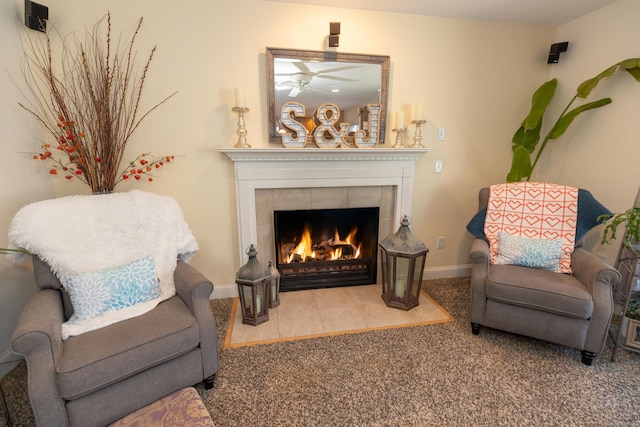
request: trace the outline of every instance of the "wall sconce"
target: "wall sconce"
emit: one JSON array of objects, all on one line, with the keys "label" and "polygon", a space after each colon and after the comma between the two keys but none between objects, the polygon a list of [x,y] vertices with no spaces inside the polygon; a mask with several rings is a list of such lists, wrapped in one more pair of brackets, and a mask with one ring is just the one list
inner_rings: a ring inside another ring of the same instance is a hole
[{"label": "wall sconce", "polygon": [[329,48],[330,47],[337,47],[339,46],[340,22],[330,22]]},{"label": "wall sconce", "polygon": [[562,42],[558,43],[555,43],[551,45],[547,63],[549,64],[554,63],[558,63],[560,55],[560,53],[567,51],[568,46],[569,42]]},{"label": "wall sconce", "polygon": [[48,7],[31,1],[29,0],[25,0],[25,26],[31,29],[43,32],[46,32],[46,22],[48,19]]}]

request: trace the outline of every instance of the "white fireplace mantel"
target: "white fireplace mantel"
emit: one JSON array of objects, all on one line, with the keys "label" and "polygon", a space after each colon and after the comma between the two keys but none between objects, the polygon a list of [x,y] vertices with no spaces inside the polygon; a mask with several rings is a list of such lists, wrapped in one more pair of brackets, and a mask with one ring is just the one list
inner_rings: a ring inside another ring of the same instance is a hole
[{"label": "white fireplace mantel", "polygon": [[434,150],[431,148],[406,148],[402,149],[380,148],[338,148],[334,149],[316,148],[297,148],[293,149],[277,148],[223,148],[218,150],[225,154],[235,162],[264,162],[281,161],[285,162],[296,161],[385,161],[408,160],[413,161],[418,160],[424,153]]},{"label": "white fireplace mantel", "polygon": [[257,241],[256,208],[256,189],[379,186],[395,186],[397,190],[396,205],[394,211],[395,224],[399,224],[403,215],[411,216],[414,168],[415,163],[424,153],[434,150],[430,148],[340,148],[332,149],[310,148],[297,149],[275,148],[224,148],[218,149],[234,162],[236,190],[240,260],[241,265],[247,261],[246,248]]}]

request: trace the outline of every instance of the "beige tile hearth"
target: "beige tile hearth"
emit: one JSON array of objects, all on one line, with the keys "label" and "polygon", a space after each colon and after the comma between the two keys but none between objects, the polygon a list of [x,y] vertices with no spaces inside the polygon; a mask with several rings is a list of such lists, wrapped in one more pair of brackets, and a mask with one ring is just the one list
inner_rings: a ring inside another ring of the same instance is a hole
[{"label": "beige tile hearth", "polygon": [[347,287],[289,292],[280,293],[280,306],[269,310],[269,321],[256,326],[242,324],[238,298],[234,300],[232,312],[233,319],[230,323],[225,340],[225,348],[287,340],[311,338],[319,336],[360,332],[368,330],[447,322],[455,319],[423,292],[420,298],[420,305],[408,311],[401,310],[387,307],[381,298],[381,285],[367,285]]}]

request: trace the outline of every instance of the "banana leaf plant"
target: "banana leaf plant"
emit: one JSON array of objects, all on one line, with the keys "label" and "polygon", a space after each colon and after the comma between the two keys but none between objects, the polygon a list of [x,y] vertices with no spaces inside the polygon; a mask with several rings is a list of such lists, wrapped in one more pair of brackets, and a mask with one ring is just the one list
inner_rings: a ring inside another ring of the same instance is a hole
[{"label": "banana leaf plant", "polygon": [[[539,149],[535,152],[541,137],[541,132],[544,115],[555,93],[557,86],[557,79],[552,79],[546,82],[535,91],[532,97],[531,108],[529,113],[515,134],[512,140],[513,159],[511,169],[507,176],[507,182],[528,181],[547,143],[562,136],[577,116],[583,112],[601,107],[612,103],[611,98],[604,98],[583,104],[570,110],[577,98],[586,99],[602,80],[607,78],[614,74],[616,70],[624,71],[630,74],[636,81],[640,82],[640,58],[630,58],[612,65],[596,76],[581,83],[578,87],[575,95],[564,109],[555,123],[544,137]],[[530,157],[536,152],[533,163]]]}]

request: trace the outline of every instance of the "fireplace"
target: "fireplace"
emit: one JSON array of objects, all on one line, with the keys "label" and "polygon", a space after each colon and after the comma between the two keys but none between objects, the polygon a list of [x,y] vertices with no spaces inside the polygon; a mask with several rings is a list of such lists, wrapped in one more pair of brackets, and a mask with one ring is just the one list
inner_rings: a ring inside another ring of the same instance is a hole
[{"label": "fireplace", "polygon": [[379,217],[380,208],[376,207],[274,211],[275,249],[277,267],[281,275],[281,291],[285,291],[371,284],[376,283],[377,269],[377,252]]},{"label": "fireplace", "polygon": [[[252,244],[257,244],[260,260],[266,265],[268,260],[275,260],[273,212],[277,210],[294,210],[344,208],[379,206],[380,210],[378,235],[382,238],[396,231],[403,215],[411,215],[413,187],[413,174],[416,161],[432,148],[411,148],[399,149],[383,148],[361,149],[343,148],[339,149],[227,148],[218,149],[234,162],[238,228],[238,239],[237,248],[240,266],[247,261],[246,249]],[[230,286],[228,291],[220,286],[216,288],[219,295],[235,296],[235,286]]]}]

